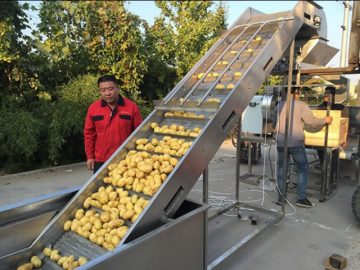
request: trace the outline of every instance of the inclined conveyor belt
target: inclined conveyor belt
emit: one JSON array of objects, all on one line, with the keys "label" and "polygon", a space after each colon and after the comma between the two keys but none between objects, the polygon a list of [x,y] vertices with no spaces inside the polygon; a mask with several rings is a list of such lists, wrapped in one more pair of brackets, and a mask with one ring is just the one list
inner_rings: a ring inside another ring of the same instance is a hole
[{"label": "inclined conveyor belt", "polygon": [[[63,269],[41,252],[46,247],[57,249],[62,256],[86,257],[89,261],[80,269],[100,269],[102,261],[107,260],[111,254],[109,250],[118,249],[122,246],[166,223],[173,216],[228,134],[237,122],[241,114],[274,66],[283,55],[300,30],[304,32],[301,38],[309,38],[318,31],[311,18],[321,15],[325,21],[323,11],[315,4],[301,0],[292,11],[266,15],[249,8],[236,22],[210,49],[165,98],[94,176],[84,185],[74,197],[48,225],[30,247],[0,259],[2,267],[6,269],[14,269],[22,263],[28,262],[31,256],[36,255],[43,259],[43,265],[40,269]],[[64,231],[64,225],[67,220],[75,220],[75,215],[79,216],[78,227],[74,226],[68,231]],[[94,220],[100,218],[103,222],[96,230]],[[117,212],[109,220],[103,212]],[[107,199],[99,198],[103,192],[107,193]],[[111,220],[123,220],[115,224],[109,225]],[[151,169],[140,165],[150,164]],[[82,215],[78,210],[83,209]]]}]

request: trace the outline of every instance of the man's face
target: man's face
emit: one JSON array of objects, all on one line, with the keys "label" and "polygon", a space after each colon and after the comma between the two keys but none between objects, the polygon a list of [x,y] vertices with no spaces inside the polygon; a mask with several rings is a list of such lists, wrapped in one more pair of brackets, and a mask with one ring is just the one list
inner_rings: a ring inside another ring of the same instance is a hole
[{"label": "man's face", "polygon": [[100,96],[106,103],[110,104],[114,104],[117,102],[119,94],[119,90],[115,83],[110,81],[108,82],[103,82],[99,83]]}]

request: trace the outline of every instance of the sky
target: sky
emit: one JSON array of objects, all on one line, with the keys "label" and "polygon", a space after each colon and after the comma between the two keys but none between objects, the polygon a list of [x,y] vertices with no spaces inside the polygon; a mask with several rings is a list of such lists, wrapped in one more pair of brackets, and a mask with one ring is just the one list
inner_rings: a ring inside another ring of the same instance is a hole
[{"label": "sky", "polygon": [[[256,9],[264,13],[271,13],[290,10],[296,5],[297,1],[224,1],[227,9],[227,25],[231,26],[240,15],[249,7]],[[343,23],[344,9],[342,1],[314,1],[323,7],[327,20],[327,24],[329,45],[334,47],[340,49],[341,45],[342,30],[341,27]],[[127,1],[126,6],[128,10],[146,20],[151,24],[153,23],[156,16],[160,14],[160,10],[155,5],[154,1]],[[340,55],[339,51],[328,64],[329,67],[338,67],[340,62]],[[37,14],[32,12],[31,17],[33,18],[32,23],[34,26],[38,21]],[[360,79],[359,75],[348,76],[353,81]],[[36,2],[30,2],[33,4]]]}]

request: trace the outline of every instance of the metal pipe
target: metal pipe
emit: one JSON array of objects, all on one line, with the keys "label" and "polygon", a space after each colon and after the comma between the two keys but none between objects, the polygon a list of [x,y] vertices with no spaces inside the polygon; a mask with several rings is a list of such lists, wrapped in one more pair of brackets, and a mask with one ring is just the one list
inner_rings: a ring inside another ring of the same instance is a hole
[{"label": "metal pipe", "polygon": [[240,179],[240,165],[241,143],[241,117],[239,117],[238,124],[237,140],[236,153],[236,176],[235,174],[236,185],[235,196],[236,202],[239,202],[239,197]]},{"label": "metal pipe", "polygon": [[340,27],[343,29],[342,34],[342,41],[340,53],[340,67],[346,67],[347,65],[347,57],[348,39],[349,19],[350,5],[350,1],[347,0],[342,2],[344,6],[344,14],[343,25]]},{"label": "metal pipe", "polygon": [[289,132],[288,130],[290,126],[290,112],[291,96],[292,80],[293,68],[294,58],[295,40],[291,41],[290,50],[289,62],[288,79],[287,93],[286,106],[286,115],[285,130],[284,143],[283,176],[283,181],[281,193],[281,208],[283,213],[285,212],[285,208],[286,186],[286,180],[288,168],[288,140]]},{"label": "metal pipe", "polygon": [[209,188],[208,181],[208,165],[203,172],[203,203],[208,203],[208,186]]},{"label": "metal pipe", "polygon": [[252,173],[252,167],[251,158],[252,160],[251,146],[252,146],[250,141],[248,141],[248,174],[251,175]]},{"label": "metal pipe", "polygon": [[[325,128],[324,149],[324,157],[322,171],[322,180],[321,191],[320,202],[324,202],[326,198],[327,187],[328,175],[328,162],[329,158],[328,147],[328,138],[329,124],[326,124]],[[329,96],[327,104],[327,111],[326,116],[330,116],[331,100]]]}]

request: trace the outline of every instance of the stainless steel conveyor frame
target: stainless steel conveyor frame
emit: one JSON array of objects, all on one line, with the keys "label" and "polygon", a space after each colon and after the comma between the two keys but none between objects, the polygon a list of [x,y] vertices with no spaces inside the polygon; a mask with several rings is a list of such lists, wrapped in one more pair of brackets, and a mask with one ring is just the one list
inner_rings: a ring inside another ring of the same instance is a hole
[{"label": "stainless steel conveyor frame", "polygon": [[[171,222],[172,218],[228,134],[236,123],[253,96],[279,60],[285,55],[289,46],[294,40],[301,42],[314,38],[326,39],[326,19],[322,8],[311,1],[299,1],[292,11],[270,14],[264,14],[253,9],[246,10],[232,26],[219,39],[168,95],[100,169],[96,174],[92,176],[72,199],[46,227],[30,247],[0,258],[0,265],[6,269],[11,269],[28,260],[33,254],[40,254],[42,249],[50,244],[60,248],[66,244],[73,247],[72,253],[77,256],[87,256],[90,261],[78,269],[100,269],[99,265],[107,265],[106,269],[115,269],[106,262],[121,263],[121,251],[133,240]],[[74,216],[76,210],[82,207],[84,200],[104,184],[102,179],[109,174],[108,166],[123,159],[129,151],[136,148],[136,139],[158,137],[166,135],[184,139],[193,143],[184,156],[175,156],[179,161],[154,195],[149,197],[149,203],[134,222],[129,224],[129,229],[116,248],[109,252],[103,248],[72,232],[64,232],[63,223]],[[189,129],[196,127],[201,128],[199,135],[195,137],[155,133],[151,127],[152,122],[161,124],[166,123],[183,124]],[[204,115],[203,119],[166,117],[166,113],[180,110]],[[58,269],[57,264],[45,259],[43,269]],[[66,250],[60,250],[65,254]]]}]

